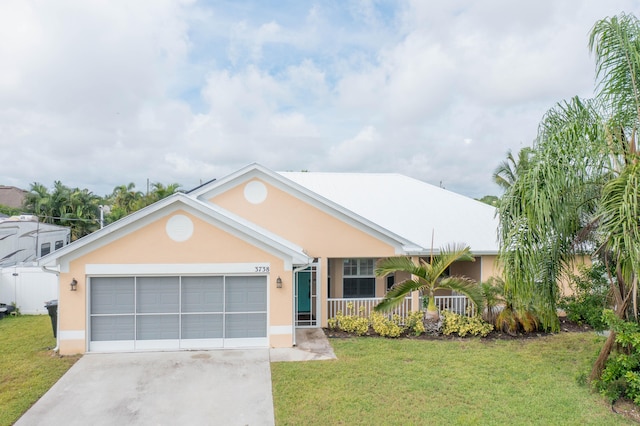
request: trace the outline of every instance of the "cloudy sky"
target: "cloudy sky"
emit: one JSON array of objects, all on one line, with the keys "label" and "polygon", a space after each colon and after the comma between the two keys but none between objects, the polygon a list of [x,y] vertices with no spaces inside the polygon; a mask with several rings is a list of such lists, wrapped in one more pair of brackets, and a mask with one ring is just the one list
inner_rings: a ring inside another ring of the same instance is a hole
[{"label": "cloudy sky", "polygon": [[640,14],[640,0],[431,1],[319,0],[243,1],[135,0],[3,0],[0,4],[0,184],[28,188],[33,181],[51,186],[55,180],[105,196],[117,185],[133,182],[142,190],[147,182],[181,183],[185,190],[256,161],[274,170],[368,172],[399,172],[474,197],[499,193],[490,175],[509,149],[516,151],[533,141],[541,116],[556,102],[575,95],[591,97],[594,86],[593,58],[587,50],[588,33],[596,20],[625,11]]}]

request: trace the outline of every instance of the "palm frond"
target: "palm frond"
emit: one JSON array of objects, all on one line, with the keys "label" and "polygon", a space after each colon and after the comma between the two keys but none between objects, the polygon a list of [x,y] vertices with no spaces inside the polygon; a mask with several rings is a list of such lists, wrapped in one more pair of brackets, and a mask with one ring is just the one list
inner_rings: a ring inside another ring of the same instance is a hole
[{"label": "palm frond", "polygon": [[602,19],[595,24],[590,34],[589,45],[590,50],[595,53],[596,63],[596,73],[598,80],[599,97],[603,99],[610,107],[617,122],[627,129],[637,126],[639,120],[640,102],[640,82],[638,78],[640,74],[640,23],[635,16],[623,13],[618,16]]},{"label": "palm frond", "polygon": [[448,277],[441,280],[438,284],[438,288],[449,289],[455,291],[468,297],[476,306],[480,314],[484,308],[484,300],[482,288],[477,282],[469,278],[460,276],[456,276],[454,277]]},{"label": "palm frond", "polygon": [[453,263],[459,261],[475,261],[475,258],[471,254],[470,247],[462,244],[450,244],[441,249],[439,254],[434,256],[430,264],[432,271],[432,276],[436,278],[442,276]]},{"label": "palm frond", "polygon": [[381,259],[377,262],[375,273],[376,277],[382,277],[395,272],[403,271],[418,276],[425,276],[424,268],[415,264],[409,257],[403,256],[399,256],[397,257],[392,257]]},{"label": "palm frond", "polygon": [[409,279],[396,284],[395,284],[380,303],[374,307],[375,311],[385,312],[391,310],[402,303],[406,297],[412,292],[420,289],[422,285],[418,280]]}]

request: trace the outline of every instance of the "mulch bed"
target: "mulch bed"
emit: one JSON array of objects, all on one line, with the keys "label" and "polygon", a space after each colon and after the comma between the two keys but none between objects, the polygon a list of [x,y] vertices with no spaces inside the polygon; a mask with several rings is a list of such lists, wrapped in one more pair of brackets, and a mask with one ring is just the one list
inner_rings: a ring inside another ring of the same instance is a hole
[{"label": "mulch bed", "polygon": [[[534,339],[546,336],[557,334],[538,331],[531,333],[521,333],[511,334],[494,330],[482,339],[487,340],[517,340]],[[560,317],[560,333],[571,332],[586,332],[593,331],[592,327],[575,323],[569,320],[565,317]],[[454,334],[448,336],[440,334],[423,334],[419,336],[409,334],[401,337],[414,340],[453,340],[462,338]],[[348,338],[357,337],[353,334],[349,333],[340,330],[326,329],[323,330],[328,338]],[[380,336],[371,330],[363,337],[375,337],[380,338]]]}]

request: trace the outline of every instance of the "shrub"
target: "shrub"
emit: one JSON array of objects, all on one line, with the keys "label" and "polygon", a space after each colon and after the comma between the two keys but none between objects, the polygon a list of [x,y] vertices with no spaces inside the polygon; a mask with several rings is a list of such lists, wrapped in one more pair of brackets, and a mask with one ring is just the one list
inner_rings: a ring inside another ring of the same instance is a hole
[{"label": "shrub", "polygon": [[582,266],[579,270],[579,274],[570,276],[570,285],[576,294],[561,298],[558,306],[565,311],[568,319],[579,324],[587,324],[597,330],[604,330],[606,326],[603,320],[602,315],[603,310],[610,306],[610,288],[607,279],[606,268],[600,264],[595,264],[590,267]]},{"label": "shrub", "polygon": [[497,315],[495,321],[495,329],[504,331],[510,334],[516,334],[519,330],[527,333],[532,332],[538,329],[539,323],[538,319],[532,309],[524,309],[520,311],[514,308],[510,305],[506,305]]},{"label": "shrub", "polygon": [[612,402],[624,395],[635,402],[635,404],[640,405],[640,326],[634,322],[626,322],[619,318],[610,310],[605,310],[603,316],[604,323],[616,332],[616,341],[622,350],[608,359],[600,379],[594,382],[595,388],[604,396]]},{"label": "shrub", "polygon": [[398,337],[406,330],[401,324],[401,320],[400,316],[396,314],[390,319],[386,316],[379,312],[374,311],[370,315],[370,322],[372,327],[375,332],[381,336],[386,337]]},{"label": "shrub", "polygon": [[423,320],[424,316],[423,311],[413,311],[407,315],[405,322],[406,328],[411,331],[416,337],[426,332]]},{"label": "shrub", "polygon": [[361,336],[367,333],[369,329],[369,319],[363,316],[364,309],[362,306],[360,309],[359,315],[355,315],[353,303],[349,303],[347,306],[347,314],[345,315],[340,311],[337,312],[335,318],[328,320],[329,327],[335,329],[339,329],[343,331]]},{"label": "shrub", "polygon": [[445,335],[457,334],[461,337],[468,335],[486,337],[493,329],[493,325],[486,322],[479,316],[468,317],[445,310],[441,312],[443,326],[442,327],[442,333]]}]

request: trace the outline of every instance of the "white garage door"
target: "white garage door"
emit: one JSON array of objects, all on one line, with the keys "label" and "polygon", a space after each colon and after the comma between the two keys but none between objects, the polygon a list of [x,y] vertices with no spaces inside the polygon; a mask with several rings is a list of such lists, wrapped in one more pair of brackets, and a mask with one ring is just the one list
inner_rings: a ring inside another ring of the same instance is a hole
[{"label": "white garage door", "polygon": [[184,349],[200,349],[240,347],[264,347],[268,346],[267,331],[267,280],[265,276],[173,276],[151,277],[90,277],[89,351],[173,350]]}]

